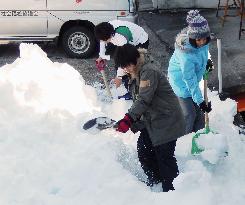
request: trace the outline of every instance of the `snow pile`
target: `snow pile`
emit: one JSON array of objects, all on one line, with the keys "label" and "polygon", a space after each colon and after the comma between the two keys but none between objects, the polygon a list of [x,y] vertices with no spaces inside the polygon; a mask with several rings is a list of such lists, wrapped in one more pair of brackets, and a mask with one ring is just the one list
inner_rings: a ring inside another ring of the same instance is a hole
[{"label": "snow pile", "polygon": [[[67,110],[72,114],[76,114],[86,112],[91,112],[94,108],[95,91],[90,87],[85,85],[84,81],[76,70],[67,64],[54,63],[48,59],[46,54],[37,45],[25,44],[20,44],[20,57],[12,64],[3,66],[0,72],[1,77],[0,81],[3,92],[8,92],[8,97],[11,98],[9,104],[19,104],[33,109],[38,112],[46,112],[50,110]],[[85,98],[89,94],[92,98]]]},{"label": "snow pile", "polygon": [[[169,204],[173,205],[182,204],[217,205],[245,204],[245,174],[244,170],[245,162],[244,135],[239,135],[238,130],[232,123],[236,108],[236,104],[233,100],[220,101],[215,92],[208,93],[214,109],[210,114],[210,128],[215,132],[200,136],[198,144],[206,149],[199,157],[190,155],[192,137],[194,133],[184,136],[177,141],[176,152],[180,173],[174,182],[175,191],[166,193],[158,193],[153,191],[142,182],[146,178],[137,159],[136,143],[138,134],[129,132],[125,134],[119,133],[112,129],[91,132],[81,130],[81,125],[88,120],[98,116],[106,116],[116,120],[120,119],[131,105],[130,101],[119,100],[115,99],[109,103],[101,100],[96,89],[86,85],[77,71],[69,65],[51,62],[46,55],[37,45],[29,44],[20,44],[20,57],[12,64],[3,66],[0,70],[0,89],[1,93],[0,110],[0,161],[1,165],[0,174],[0,204],[17,205],[65,205],[69,204],[76,205],[81,204],[92,205],[99,204],[104,205],[147,204]],[[224,157],[223,153],[228,151],[228,155]]]}]

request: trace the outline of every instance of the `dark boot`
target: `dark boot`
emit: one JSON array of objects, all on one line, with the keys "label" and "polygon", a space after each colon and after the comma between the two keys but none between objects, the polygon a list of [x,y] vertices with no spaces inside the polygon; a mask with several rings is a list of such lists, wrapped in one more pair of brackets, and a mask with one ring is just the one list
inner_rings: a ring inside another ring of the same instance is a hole
[{"label": "dark boot", "polygon": [[167,192],[171,190],[175,190],[171,181],[166,182],[168,181],[164,181],[162,184],[162,186],[163,192]]}]

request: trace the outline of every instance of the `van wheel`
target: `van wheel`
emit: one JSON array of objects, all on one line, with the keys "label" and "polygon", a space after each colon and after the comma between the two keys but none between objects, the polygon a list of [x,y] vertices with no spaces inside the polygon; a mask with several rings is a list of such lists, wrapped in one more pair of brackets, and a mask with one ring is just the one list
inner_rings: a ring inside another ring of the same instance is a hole
[{"label": "van wheel", "polygon": [[96,41],[94,36],[92,32],[84,27],[76,26],[77,27],[73,27],[65,31],[62,37],[62,45],[65,52],[68,56],[76,58],[84,58],[88,57],[94,52],[96,44]]}]

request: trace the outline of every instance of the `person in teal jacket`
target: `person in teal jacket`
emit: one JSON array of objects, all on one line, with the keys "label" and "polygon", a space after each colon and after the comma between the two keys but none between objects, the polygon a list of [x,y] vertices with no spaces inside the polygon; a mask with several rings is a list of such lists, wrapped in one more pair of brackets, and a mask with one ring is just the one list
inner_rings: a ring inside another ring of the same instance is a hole
[{"label": "person in teal jacket", "polygon": [[177,35],[175,45],[175,50],[169,62],[168,72],[168,76],[170,84],[174,92],[178,97],[184,114],[186,125],[186,134],[201,129],[205,126],[204,112],[211,112],[211,102],[209,102],[207,106],[206,104],[199,86],[199,82],[201,81],[206,70],[210,65],[208,58],[209,45],[210,39],[210,29],[207,21],[204,17],[200,15],[198,10],[192,10],[188,12],[186,20],[189,26],[185,28]]}]

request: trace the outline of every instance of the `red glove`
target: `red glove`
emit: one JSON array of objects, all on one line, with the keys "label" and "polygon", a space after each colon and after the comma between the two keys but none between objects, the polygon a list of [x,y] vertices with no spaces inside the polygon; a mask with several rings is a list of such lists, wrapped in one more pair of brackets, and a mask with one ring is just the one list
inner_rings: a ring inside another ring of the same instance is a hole
[{"label": "red glove", "polygon": [[106,64],[105,60],[101,59],[103,60],[97,61],[96,62],[96,66],[99,72],[102,72],[100,71],[104,70]]},{"label": "red glove", "polygon": [[115,130],[123,133],[126,133],[128,131],[132,124],[132,120],[133,121],[131,117],[127,114],[125,114],[124,118],[120,120],[116,123],[117,125],[117,129]]}]

